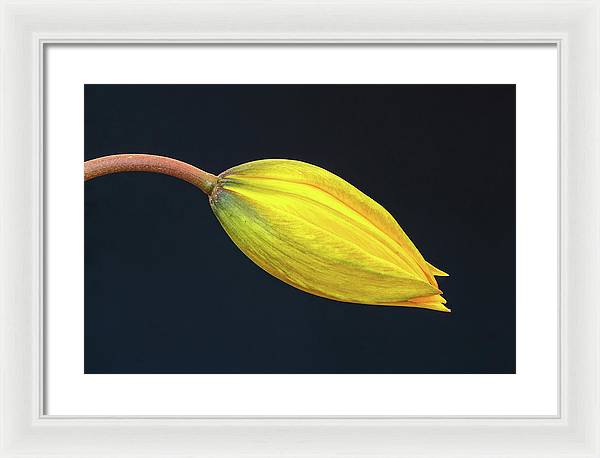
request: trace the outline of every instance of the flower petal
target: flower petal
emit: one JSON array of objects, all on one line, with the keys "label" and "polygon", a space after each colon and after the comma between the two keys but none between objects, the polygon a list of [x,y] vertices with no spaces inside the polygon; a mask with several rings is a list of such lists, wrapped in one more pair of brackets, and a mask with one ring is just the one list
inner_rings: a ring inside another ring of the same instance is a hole
[{"label": "flower petal", "polygon": [[210,197],[211,207],[222,225],[235,244],[260,267],[285,282],[306,292],[335,300],[368,304],[418,307],[449,312],[438,288],[434,275],[447,275],[424,260],[422,256],[392,216],[380,205],[344,180],[321,168],[303,162],[280,159],[270,159],[251,162],[229,169],[221,174]]},{"label": "flower petal", "polygon": [[265,200],[262,194],[258,201],[247,194],[243,195],[227,188],[218,191],[211,199],[211,205],[217,217],[236,245],[259,266],[281,280],[304,291],[335,300],[371,304],[408,300],[415,297],[436,295],[441,291],[424,281],[408,275],[392,263],[373,255],[362,247],[319,226],[309,222],[272,200]]},{"label": "flower petal", "polygon": [[396,242],[406,253],[410,253],[408,262],[412,263],[413,269],[417,271],[437,288],[437,283],[430,269],[430,265],[426,262],[421,254],[396,221],[382,206],[365,194],[338,176],[324,169],[304,162],[284,159],[266,159],[246,163],[229,169],[221,174],[221,178],[235,178],[272,179],[278,181],[277,186],[282,182],[304,184],[320,190],[334,198],[343,205],[343,207],[362,217],[385,238]]}]

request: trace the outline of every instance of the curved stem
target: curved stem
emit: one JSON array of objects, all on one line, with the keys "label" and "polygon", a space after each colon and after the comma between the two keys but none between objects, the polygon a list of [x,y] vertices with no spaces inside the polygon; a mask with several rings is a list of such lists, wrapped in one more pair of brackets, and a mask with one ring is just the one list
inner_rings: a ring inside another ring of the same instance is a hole
[{"label": "curved stem", "polygon": [[178,178],[192,184],[200,189],[208,195],[210,195],[215,185],[217,180],[216,176],[184,162],[164,156],[145,154],[116,154],[85,161],[84,166],[84,179],[87,181],[97,177],[114,173],[131,172],[147,172],[164,174]]}]

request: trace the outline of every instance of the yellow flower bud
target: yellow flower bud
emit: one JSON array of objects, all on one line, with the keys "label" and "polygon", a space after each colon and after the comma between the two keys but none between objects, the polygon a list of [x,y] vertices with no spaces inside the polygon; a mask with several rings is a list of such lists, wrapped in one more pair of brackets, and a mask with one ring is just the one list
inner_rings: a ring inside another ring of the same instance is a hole
[{"label": "yellow flower bud", "polygon": [[293,160],[271,159],[251,162],[234,167],[220,174],[210,195],[210,205],[224,229],[237,246],[256,264],[277,278],[299,289],[315,295],[339,301],[363,304],[416,307],[449,312],[434,276],[448,275],[427,262],[391,215],[379,204],[341,178],[317,166]]}]

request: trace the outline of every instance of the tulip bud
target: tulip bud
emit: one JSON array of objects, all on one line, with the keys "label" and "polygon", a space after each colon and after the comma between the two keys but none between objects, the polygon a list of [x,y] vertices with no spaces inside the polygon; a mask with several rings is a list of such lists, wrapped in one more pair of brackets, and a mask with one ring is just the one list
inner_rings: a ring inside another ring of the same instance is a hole
[{"label": "tulip bud", "polygon": [[448,275],[427,262],[391,215],[379,204],[341,178],[319,167],[294,160],[270,159],[246,163],[232,168],[219,175],[209,197],[211,208],[233,242],[256,264],[275,277],[305,292],[338,301],[377,305],[417,307],[449,312],[434,276]]}]

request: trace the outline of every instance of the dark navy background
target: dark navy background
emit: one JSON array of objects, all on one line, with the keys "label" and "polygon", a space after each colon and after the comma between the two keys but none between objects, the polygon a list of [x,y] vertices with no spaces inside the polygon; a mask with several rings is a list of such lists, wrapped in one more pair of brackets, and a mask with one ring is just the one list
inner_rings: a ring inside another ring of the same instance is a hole
[{"label": "dark navy background", "polygon": [[515,85],[342,85],[331,86],[249,85],[85,85],[85,159],[121,152],[149,152],[174,157],[215,173],[244,162],[262,158],[292,158],[323,166],[356,186],[390,210],[427,260],[452,275],[439,281],[452,314],[400,307],[379,307],[333,302],[296,290],[263,272],[235,247],[212,214],[205,194],[187,183],[156,174],[129,173],[98,178],[85,184],[85,373],[513,373],[515,369]]}]

